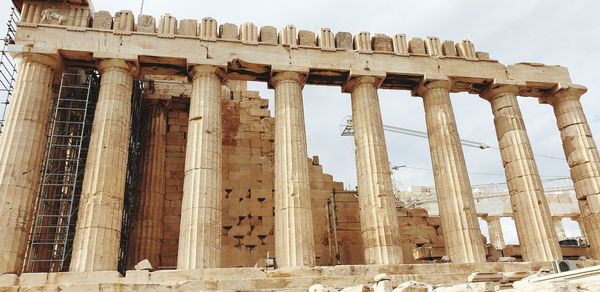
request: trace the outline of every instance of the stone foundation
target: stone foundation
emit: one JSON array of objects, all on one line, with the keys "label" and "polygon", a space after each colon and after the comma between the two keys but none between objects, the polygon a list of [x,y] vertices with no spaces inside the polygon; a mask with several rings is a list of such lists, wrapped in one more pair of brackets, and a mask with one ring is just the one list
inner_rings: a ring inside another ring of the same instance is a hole
[{"label": "stone foundation", "polygon": [[[444,263],[434,264],[372,265],[360,265],[306,268],[298,267],[267,271],[257,268],[241,268],[190,270],[136,271],[127,271],[125,276],[113,271],[103,272],[61,273],[35,273],[18,275],[8,274],[0,276],[0,291],[129,291],[133,290],[146,291],[193,291],[208,290],[231,291],[306,291],[311,285],[320,284],[338,289],[364,284],[373,285],[374,276],[384,273],[390,276],[394,288],[404,282],[413,281],[436,285],[449,285],[467,283],[469,276],[475,271],[482,273],[500,273],[499,275],[512,275],[519,272],[520,278],[534,273],[543,268],[551,270],[551,263],[541,262],[539,263],[499,263],[453,264]],[[581,267],[588,267],[600,262],[576,262]]]}]

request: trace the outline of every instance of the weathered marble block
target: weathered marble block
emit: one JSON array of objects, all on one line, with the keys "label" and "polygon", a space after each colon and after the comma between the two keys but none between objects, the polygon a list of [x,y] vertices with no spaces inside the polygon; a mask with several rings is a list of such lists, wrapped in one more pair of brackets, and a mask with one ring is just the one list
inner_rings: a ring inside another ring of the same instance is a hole
[{"label": "weathered marble block", "polygon": [[359,34],[354,37],[354,49],[360,52],[372,52],[370,32],[360,32]]},{"label": "weathered marble block", "polygon": [[279,44],[284,45],[286,45],[292,47],[297,47],[298,42],[297,41],[297,37],[296,28],[292,25],[288,25],[281,30],[279,34]]},{"label": "weathered marble block", "polygon": [[217,22],[215,19],[208,17],[204,17],[206,18],[203,18],[199,28],[199,33],[198,35],[200,36],[201,40],[210,41],[214,41],[216,40],[218,35],[217,26]]},{"label": "weathered marble block", "polygon": [[425,45],[423,40],[419,38],[414,38],[409,41],[409,53],[416,54],[420,54],[425,55],[426,53]]},{"label": "weathered marble block", "polygon": [[226,23],[219,26],[219,34],[221,39],[224,39],[235,40],[239,39],[238,34],[238,29],[236,25],[230,23]]},{"label": "weathered marble block", "polygon": [[304,46],[315,46],[316,42],[316,36],[314,32],[304,30],[300,30],[298,34],[298,41],[299,45]]},{"label": "weathered marble block", "polygon": [[159,24],[158,31],[158,36],[164,38],[174,38],[178,28],[177,25],[177,19],[169,14],[166,14],[161,17]]},{"label": "weathered marble block", "polygon": [[393,52],[393,46],[391,38],[384,34],[375,34],[372,39],[372,48],[374,51],[389,52]]},{"label": "weathered marble block", "polygon": [[93,14],[93,21],[92,28],[97,29],[108,29],[108,30],[112,29],[113,21],[112,15],[107,11],[100,11]]},{"label": "weathered marble block", "polygon": [[241,24],[239,31],[239,36],[242,43],[247,44],[255,45],[258,44],[258,33],[257,26],[252,23],[248,22]]},{"label": "weathered marble block", "polygon": [[454,43],[451,41],[444,41],[442,44],[442,51],[444,55],[445,56],[456,57],[457,55],[457,54]]},{"label": "weathered marble block", "polygon": [[468,40],[462,40],[456,44],[456,49],[458,53],[458,56],[462,57],[468,60],[476,60],[477,58],[475,48],[473,44]]},{"label": "weathered marble block", "polygon": [[319,35],[317,38],[317,45],[323,50],[331,51],[335,51],[335,39],[333,34],[329,28],[322,28],[320,31]]},{"label": "weathered marble block", "polygon": [[197,34],[198,21],[194,19],[181,19],[179,23],[178,33],[179,35],[192,36],[196,36]]},{"label": "weathered marble block", "polygon": [[154,17],[149,15],[140,15],[138,18],[138,24],[136,28],[137,32],[156,33],[156,21]]},{"label": "weathered marble block", "polygon": [[409,55],[407,42],[406,40],[406,36],[403,34],[396,34],[393,38],[392,40],[394,51],[396,55]]},{"label": "weathered marble block", "polygon": [[441,43],[438,37],[428,37],[425,41],[426,50],[428,55],[433,56],[443,56]]},{"label": "weathered marble block", "polygon": [[115,34],[131,34],[132,31],[134,31],[135,22],[134,17],[132,11],[127,10],[123,10],[116,13],[115,16],[113,28]]},{"label": "weathered marble block", "polygon": [[262,26],[260,30],[260,42],[264,43],[277,44],[278,42],[277,30],[275,27],[271,26]]}]

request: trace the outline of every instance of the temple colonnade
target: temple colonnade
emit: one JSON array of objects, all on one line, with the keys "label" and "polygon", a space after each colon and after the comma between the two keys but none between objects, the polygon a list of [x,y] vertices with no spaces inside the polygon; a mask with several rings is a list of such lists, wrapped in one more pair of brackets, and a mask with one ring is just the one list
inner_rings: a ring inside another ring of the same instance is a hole
[{"label": "temple colonnade", "polygon": [[[138,65],[127,60],[110,58],[99,60],[98,69],[102,78],[87,161],[70,270],[75,272],[117,270],[128,149],[132,84],[139,73]],[[33,204],[40,178],[48,111],[52,97],[52,79],[62,70],[60,58],[36,53],[23,53],[13,99],[0,144],[0,232],[4,234],[0,239],[0,273],[21,272],[31,224]],[[227,68],[209,64],[193,64],[189,66],[192,88],[189,115],[178,261],[179,270],[220,267],[222,200],[221,87],[226,77]],[[313,266],[315,262],[302,90],[308,74],[306,70],[290,68],[273,72],[268,82],[275,90],[275,134],[276,258],[279,266]],[[351,95],[362,236],[366,264],[401,264],[402,255],[398,224],[378,95],[382,75],[365,73],[351,75],[341,88]],[[424,77],[413,91],[423,102],[444,240],[451,261],[457,263],[476,263],[485,261],[484,243],[481,239],[471,187],[450,98],[454,81],[450,78],[433,79]],[[493,81],[480,94],[490,103],[524,261],[550,261],[562,258],[555,223],[551,217],[539,174],[517,100],[521,90],[520,84]],[[579,219],[591,246],[592,257],[600,259],[600,157],[579,99],[586,88],[571,86],[549,90],[539,100],[553,107],[581,211]],[[143,166],[142,175],[160,175],[164,170],[159,165],[164,162],[165,112],[156,104],[150,117],[148,153]],[[153,184],[142,190],[143,201],[141,213],[156,210],[165,185]],[[150,223],[136,233],[134,237],[152,242],[160,239],[160,233]],[[504,245],[498,218],[489,218],[493,244],[499,249]],[[144,257],[156,258],[158,251],[139,245],[136,252],[147,253]]]}]

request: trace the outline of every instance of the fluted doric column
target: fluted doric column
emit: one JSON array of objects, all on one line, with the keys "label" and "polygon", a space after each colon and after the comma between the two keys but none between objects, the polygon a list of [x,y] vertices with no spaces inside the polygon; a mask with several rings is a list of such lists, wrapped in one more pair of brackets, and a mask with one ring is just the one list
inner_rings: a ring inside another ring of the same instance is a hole
[{"label": "fluted doric column", "polygon": [[487,216],[483,218],[485,219],[488,225],[488,231],[490,239],[490,243],[498,250],[503,250],[506,246],[503,235],[501,224],[500,217],[496,216]]},{"label": "fluted doric column", "polygon": [[275,90],[275,225],[275,248],[277,264],[281,267],[292,266],[314,266],[316,259],[315,254],[309,178],[308,161],[302,91],[304,84],[304,75],[294,72],[282,72],[274,75],[270,82]]},{"label": "fluted doric column", "polygon": [[491,103],[497,137],[508,187],[515,222],[521,250],[524,261],[549,261],[561,259],[562,257],[556,233],[552,221],[549,207],[538,171],[517,99],[519,86],[511,84],[493,84],[480,95]]},{"label": "fluted doric column", "polygon": [[163,207],[166,190],[165,177],[166,144],[167,122],[167,110],[165,106],[161,101],[147,105],[145,108],[148,112],[145,122],[143,157],[141,172],[141,178],[139,184],[139,203],[136,210],[131,240],[132,256],[129,265],[132,266],[141,260],[148,259],[153,266],[159,265],[160,261],[160,255],[163,230],[162,225],[163,219]]},{"label": "fluted doric column", "polygon": [[571,220],[577,222],[578,226],[580,230],[581,237],[585,238],[587,242],[587,237],[584,224],[583,225],[583,221],[580,215],[578,215],[576,216],[571,218]]},{"label": "fluted doric column", "polygon": [[449,94],[451,83],[445,80],[439,81],[425,81],[417,92],[423,99],[424,103],[428,136],[435,184],[444,239],[445,239],[446,250],[452,262],[457,263],[477,263],[486,261],[485,251],[481,235],[473,197],[463,152]]},{"label": "fluted doric column", "polygon": [[600,259],[600,157],[588,123],[579,99],[587,90],[584,86],[570,85],[566,87],[559,87],[548,93],[539,100],[543,103],[549,103],[553,107],[561,137],[564,151],[570,170],[571,177],[573,181],[588,242],[591,248],[590,255],[595,259]]},{"label": "fluted doric column", "polygon": [[192,92],[190,101],[189,120],[186,151],[184,183],[182,204],[177,269],[183,269],[219,268],[221,262],[222,196],[224,191],[222,185],[222,149],[221,94],[222,70],[216,67],[204,65],[196,65],[191,69],[192,81]]},{"label": "fluted doric column", "polygon": [[557,239],[560,240],[564,240],[567,238],[563,223],[562,222],[562,218],[560,217],[552,217],[553,226],[555,231],[557,235]]},{"label": "fluted doric column", "polygon": [[352,104],[352,121],[354,132],[357,177],[361,227],[365,261],[366,264],[397,264],[402,263],[402,253],[399,232],[399,226],[396,211],[396,205],[391,178],[391,171],[389,163],[377,90],[379,79],[371,76],[355,77],[346,85],[346,89],[351,92]]},{"label": "fluted doric column", "polygon": [[43,55],[30,53],[19,56],[21,59],[15,86],[3,132],[0,136],[0,266],[0,274],[21,272],[28,241],[28,236],[31,228],[34,203],[39,187],[42,163],[46,144],[46,131],[52,98],[52,82],[55,75],[60,69],[60,62],[53,58]]},{"label": "fluted doric column", "polygon": [[101,84],[93,124],[86,164],[75,234],[70,271],[75,272],[111,270],[117,270],[118,262],[125,190],[125,185],[131,122],[131,98],[135,68],[126,61],[118,59],[108,59],[100,62]]}]

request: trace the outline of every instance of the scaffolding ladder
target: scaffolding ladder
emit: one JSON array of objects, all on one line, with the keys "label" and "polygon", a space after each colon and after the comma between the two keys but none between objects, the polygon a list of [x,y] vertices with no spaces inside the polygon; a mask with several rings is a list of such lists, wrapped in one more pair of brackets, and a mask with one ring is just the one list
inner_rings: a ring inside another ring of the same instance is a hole
[{"label": "scaffolding ladder", "polygon": [[60,272],[68,270],[71,255],[80,194],[83,180],[83,176],[91,132],[91,128],[99,89],[99,78],[96,72],[88,73],[81,70],[77,73],[63,73],[61,77],[60,89],[55,104],[47,142],[46,158],[43,167],[43,172],[36,207],[25,268],[25,272]]},{"label": "scaffolding ladder", "polygon": [[13,6],[7,23],[7,33],[3,39],[0,54],[0,136],[4,126],[6,115],[10,102],[14,88],[15,79],[17,74],[17,69],[15,61],[10,56],[8,52],[8,47],[15,43],[16,28],[16,24],[19,20],[19,16],[17,11]]}]

